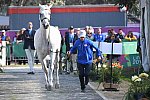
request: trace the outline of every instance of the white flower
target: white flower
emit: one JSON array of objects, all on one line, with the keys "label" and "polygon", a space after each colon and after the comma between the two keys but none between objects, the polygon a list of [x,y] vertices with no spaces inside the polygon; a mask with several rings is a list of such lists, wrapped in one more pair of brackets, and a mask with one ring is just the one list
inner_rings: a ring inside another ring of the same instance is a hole
[{"label": "white flower", "polygon": [[137,75],[133,75],[135,76],[132,76],[132,80],[133,82],[140,81],[141,81],[141,77],[140,79]]},{"label": "white flower", "polygon": [[146,73],[142,73],[138,76],[141,78],[148,78],[150,76]]},{"label": "white flower", "polygon": [[104,63],[103,68],[106,68],[108,66],[105,64]]},{"label": "white flower", "polygon": [[135,82],[139,82],[143,79],[139,78],[134,81]]}]

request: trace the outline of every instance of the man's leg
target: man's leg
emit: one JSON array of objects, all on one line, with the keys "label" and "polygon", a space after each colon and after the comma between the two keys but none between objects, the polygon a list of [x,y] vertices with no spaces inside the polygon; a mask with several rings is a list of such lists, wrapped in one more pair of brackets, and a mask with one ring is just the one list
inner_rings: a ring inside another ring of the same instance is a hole
[{"label": "man's leg", "polygon": [[83,92],[85,88],[84,77],[84,65],[82,64],[77,63],[77,65],[79,72],[79,77],[81,89]]},{"label": "man's leg", "polygon": [[34,73],[34,67],[35,55],[35,50],[31,50],[31,54],[32,62],[32,69]]},{"label": "man's leg", "polygon": [[92,64],[86,64],[85,67],[85,85],[87,85],[89,81],[89,74],[92,67]]},{"label": "man's leg", "polygon": [[28,64],[30,69],[30,72],[34,72],[33,65],[33,60],[31,52],[29,49],[25,49],[26,55],[28,60]]}]

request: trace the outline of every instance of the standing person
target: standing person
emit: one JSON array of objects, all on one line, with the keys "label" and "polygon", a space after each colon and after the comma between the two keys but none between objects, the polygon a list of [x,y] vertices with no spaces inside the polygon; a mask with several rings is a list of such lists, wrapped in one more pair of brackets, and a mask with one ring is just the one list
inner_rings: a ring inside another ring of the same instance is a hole
[{"label": "standing person", "polygon": [[25,30],[23,34],[24,38],[24,44],[23,49],[25,50],[28,61],[28,64],[30,68],[30,72],[26,73],[29,74],[34,74],[34,67],[33,69],[34,63],[34,51],[35,53],[34,40],[35,30],[32,29],[33,25],[32,22],[28,22],[28,29]]},{"label": "standing person", "polygon": [[94,41],[100,42],[104,42],[105,38],[105,37],[102,33],[102,31],[100,27],[99,29],[98,27],[97,32],[98,33],[94,34]]},{"label": "standing person", "polygon": [[77,28],[76,31],[76,33],[79,39],[80,29],[81,28]]},{"label": "standing person", "polygon": [[86,38],[92,41],[94,41],[94,32],[93,34],[92,29],[89,29],[88,33],[86,33]]},{"label": "standing person", "polygon": [[[65,37],[66,51],[67,52],[71,49],[75,42],[78,38],[77,34],[75,34],[73,26],[70,26],[68,30],[70,31],[66,32]],[[71,68],[71,66],[74,72],[75,73],[76,73],[75,70],[77,70],[76,57],[77,52],[75,51],[71,57],[70,58],[72,63],[72,67],[71,65],[67,66],[67,74],[70,74],[71,70],[70,71]]]},{"label": "standing person", "polygon": [[74,45],[70,50],[68,53],[68,56],[70,56],[73,52],[77,50],[77,67],[79,71],[79,77],[81,88],[81,92],[85,92],[85,85],[87,85],[89,81],[89,74],[92,67],[93,57],[93,48],[97,49],[96,50],[96,53],[99,60],[100,60],[102,56],[101,57],[101,53],[100,50],[96,47],[95,47],[93,42],[91,40],[84,38],[86,37],[86,33],[85,30],[81,30],[80,33],[78,41],[77,39]]},{"label": "standing person", "polygon": [[7,38],[6,31],[4,30],[2,30],[2,36],[1,34],[2,40],[2,41],[6,41],[6,36]]},{"label": "standing person", "polygon": [[23,34],[26,29],[24,28],[22,28],[18,33],[18,37],[16,39],[17,44],[21,42],[23,42]]}]

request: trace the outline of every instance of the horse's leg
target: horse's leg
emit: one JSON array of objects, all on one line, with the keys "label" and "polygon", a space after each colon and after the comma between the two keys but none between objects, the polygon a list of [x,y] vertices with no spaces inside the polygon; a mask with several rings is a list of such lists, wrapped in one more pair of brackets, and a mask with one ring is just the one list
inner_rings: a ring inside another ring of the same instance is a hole
[{"label": "horse's leg", "polygon": [[50,83],[50,86],[53,87],[53,76],[54,66],[55,62],[54,64],[56,53],[51,52],[51,54],[50,67],[48,68],[49,70],[48,71],[48,75],[49,75],[48,79]]},{"label": "horse's leg", "polygon": [[47,64],[45,59],[43,59],[42,55],[44,54],[39,55],[41,54],[38,54],[38,58],[41,63],[43,71],[44,71],[44,74],[46,83],[45,87],[47,90],[51,90],[52,89],[48,87],[50,86],[49,83],[49,79],[48,81],[49,78],[47,69],[47,65],[45,64]]},{"label": "horse's leg", "polygon": [[58,89],[60,87],[59,82],[59,58],[60,60],[58,49],[57,51],[55,59],[55,63],[56,73],[56,81],[55,88]]}]

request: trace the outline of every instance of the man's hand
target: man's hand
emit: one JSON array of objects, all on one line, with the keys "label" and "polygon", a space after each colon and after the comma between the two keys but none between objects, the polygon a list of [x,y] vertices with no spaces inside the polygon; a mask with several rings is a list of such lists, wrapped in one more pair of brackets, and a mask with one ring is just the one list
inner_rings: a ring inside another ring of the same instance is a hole
[{"label": "man's hand", "polygon": [[70,51],[67,51],[67,56],[69,59],[71,54]]},{"label": "man's hand", "polygon": [[100,56],[96,59],[99,61],[102,59]]}]

